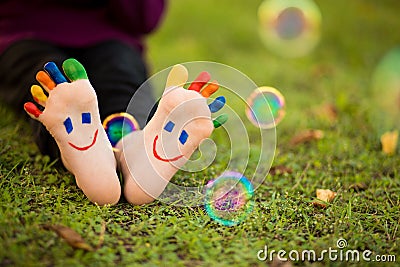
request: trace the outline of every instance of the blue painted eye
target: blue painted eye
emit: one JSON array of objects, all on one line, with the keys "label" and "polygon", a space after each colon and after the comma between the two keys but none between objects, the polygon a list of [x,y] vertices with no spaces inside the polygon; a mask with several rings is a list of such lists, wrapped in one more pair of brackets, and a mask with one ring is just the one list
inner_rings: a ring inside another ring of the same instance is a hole
[{"label": "blue painted eye", "polygon": [[183,145],[185,144],[188,138],[188,134],[184,129],[181,133],[180,137],[179,138],[180,143]]},{"label": "blue painted eye", "polygon": [[88,113],[82,113],[82,124],[90,124],[91,122],[91,115],[88,111]]},{"label": "blue painted eye", "polygon": [[166,130],[168,132],[172,132],[173,129],[175,125],[176,124],[171,121],[170,121],[165,125],[164,130]]},{"label": "blue painted eye", "polygon": [[68,118],[64,121],[64,125],[67,133],[70,134],[72,132],[73,128],[72,121],[71,121],[70,117],[66,117]]}]

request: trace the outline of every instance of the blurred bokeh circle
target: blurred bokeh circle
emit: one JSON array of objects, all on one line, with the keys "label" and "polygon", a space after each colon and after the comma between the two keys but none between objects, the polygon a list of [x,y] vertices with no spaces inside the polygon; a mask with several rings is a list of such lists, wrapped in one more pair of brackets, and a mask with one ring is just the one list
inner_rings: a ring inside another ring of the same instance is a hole
[{"label": "blurred bokeh circle", "polygon": [[311,0],[265,0],[260,6],[258,10],[259,28],[260,37],[267,48],[272,52],[280,56],[287,57],[299,57],[304,56],[313,50],[318,43],[320,38],[321,14],[317,5]]}]

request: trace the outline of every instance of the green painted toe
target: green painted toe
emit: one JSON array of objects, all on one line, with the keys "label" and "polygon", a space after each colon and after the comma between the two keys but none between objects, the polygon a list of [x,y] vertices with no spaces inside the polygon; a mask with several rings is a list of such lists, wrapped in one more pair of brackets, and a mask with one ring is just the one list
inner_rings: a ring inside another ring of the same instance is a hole
[{"label": "green painted toe", "polygon": [[71,58],[66,60],[65,60],[62,66],[65,74],[71,81],[75,81],[81,79],[88,79],[87,74],[82,64],[75,59]]},{"label": "green painted toe", "polygon": [[228,119],[228,115],[226,114],[222,114],[220,115],[216,118],[213,120],[214,128],[217,128],[224,124]]}]

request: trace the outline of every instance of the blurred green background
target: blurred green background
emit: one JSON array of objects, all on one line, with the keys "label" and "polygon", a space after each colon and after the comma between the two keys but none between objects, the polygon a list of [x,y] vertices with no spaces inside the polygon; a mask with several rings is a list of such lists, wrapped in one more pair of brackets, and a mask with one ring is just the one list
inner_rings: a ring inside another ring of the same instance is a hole
[{"label": "blurred green background", "polygon": [[366,103],[363,108],[373,107],[377,103],[370,97],[371,89],[371,77],[381,58],[391,49],[399,44],[400,38],[396,31],[400,25],[397,15],[400,5],[395,1],[338,1],[334,3],[327,1],[316,1],[322,15],[321,40],[314,50],[306,56],[293,59],[282,57],[273,53],[264,46],[259,35],[258,8],[263,1],[248,1],[244,2],[234,1],[177,1],[169,1],[169,8],[158,32],[150,37],[148,44],[148,57],[153,73],[178,63],[194,61],[212,61],[229,65],[244,73],[258,85],[269,85],[277,88],[285,95],[287,102],[287,117],[280,127],[301,128],[314,126],[310,120],[305,119],[310,107],[327,102],[336,104],[343,109],[356,107]]},{"label": "blurred green background", "polygon": [[[286,116],[277,129],[277,148],[273,164],[273,170],[254,194],[255,208],[244,222],[234,227],[226,227],[211,220],[202,207],[175,207],[157,201],[146,206],[132,206],[123,202],[111,207],[98,207],[89,202],[76,185],[72,175],[54,165],[47,157],[41,156],[32,141],[28,125],[4,106],[0,107],[0,265],[35,266],[263,266],[279,266],[277,262],[260,262],[256,253],[266,245],[272,250],[301,250],[312,249],[319,252],[330,247],[335,248],[338,238],[346,238],[349,249],[370,250],[376,255],[396,255],[399,262],[400,212],[400,155],[389,156],[382,153],[379,137],[382,131],[374,115],[379,109],[371,87],[373,73],[386,53],[400,44],[400,1],[356,0],[316,0],[322,14],[321,41],[311,53],[301,58],[285,58],[270,52],[263,44],[258,34],[257,10],[262,1],[213,0],[171,0],[160,28],[147,41],[147,59],[152,74],[178,63],[201,60],[219,62],[238,69],[259,85],[269,85],[278,88],[287,100]],[[101,225],[106,224],[103,245],[93,253],[73,249],[51,232],[43,229],[44,225],[62,224],[72,228],[82,235],[89,244],[96,245],[101,237]],[[324,131],[324,138],[295,146],[290,143],[293,137],[306,129],[318,129]],[[324,208],[312,205],[318,188],[330,189],[338,193],[335,199]],[[326,260],[319,262],[292,262],[283,266],[345,266],[350,263]],[[186,178],[193,180],[214,178],[218,173],[219,166],[213,166],[204,171]],[[361,262],[351,264],[362,266],[396,266],[396,263]],[[327,104],[335,110],[334,119],[326,112]]]}]

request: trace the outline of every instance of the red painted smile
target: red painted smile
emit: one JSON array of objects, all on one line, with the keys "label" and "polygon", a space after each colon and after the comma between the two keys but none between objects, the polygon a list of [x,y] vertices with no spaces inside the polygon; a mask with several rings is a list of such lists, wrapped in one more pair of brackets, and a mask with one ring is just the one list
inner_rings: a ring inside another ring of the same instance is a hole
[{"label": "red painted smile", "polygon": [[94,134],[94,137],[92,143],[90,145],[83,147],[79,147],[75,145],[70,142],[68,142],[69,145],[74,148],[80,151],[84,151],[87,150],[94,145],[97,139],[98,131],[98,129],[97,129]]},{"label": "red painted smile", "polygon": [[156,144],[158,139],[158,135],[156,136],[155,137],[153,143],[153,153],[155,158],[162,161],[166,162],[170,162],[175,161],[183,157],[183,155],[182,155],[172,158],[169,159],[163,158],[160,156],[158,154],[156,150]]}]

